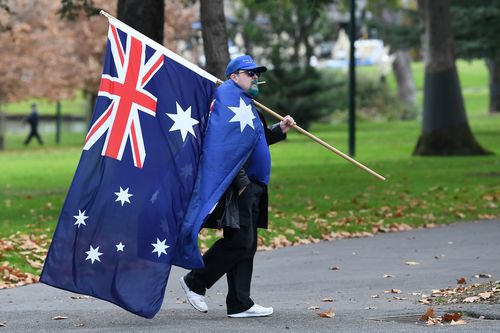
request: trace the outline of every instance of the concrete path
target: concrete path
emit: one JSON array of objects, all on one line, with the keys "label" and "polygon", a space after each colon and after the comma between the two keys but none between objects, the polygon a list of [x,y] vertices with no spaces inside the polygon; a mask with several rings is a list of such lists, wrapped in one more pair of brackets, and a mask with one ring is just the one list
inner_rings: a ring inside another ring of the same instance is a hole
[{"label": "concrete path", "polygon": [[[428,332],[436,330],[440,332],[500,332],[500,321],[465,317],[467,324],[460,326],[429,327],[415,323],[416,316],[424,313],[428,307],[418,303],[419,296],[411,293],[429,293],[433,289],[456,287],[456,279],[464,276],[469,283],[500,280],[500,220],[452,224],[446,227],[380,235],[372,238],[342,240],[257,253],[252,291],[253,299],[261,305],[274,307],[275,313],[268,318],[228,319],[225,310],[226,280],[219,281],[207,294],[208,314],[198,313],[187,302],[177,280],[186,270],[173,268],[162,309],[152,321],[133,315],[109,303],[91,298],[75,298],[76,295],[40,284],[0,291],[0,322],[5,322],[6,327],[0,327],[0,332],[228,332]],[[439,312],[459,309],[471,313],[500,318],[500,305],[474,305],[434,307]],[[318,313],[332,308],[336,315],[332,318],[319,318]],[[472,277],[480,273],[492,273],[492,279],[476,279]],[[401,294],[385,294],[384,290],[401,289]],[[414,266],[406,265],[407,260],[421,263]],[[403,318],[395,321],[381,320],[388,317]],[[54,316],[64,316],[68,319],[52,320]],[[334,302],[323,302],[324,298],[332,298]],[[310,310],[311,306],[319,306],[320,310]],[[338,265],[338,270],[328,269]],[[385,279],[384,274],[394,276]]]}]

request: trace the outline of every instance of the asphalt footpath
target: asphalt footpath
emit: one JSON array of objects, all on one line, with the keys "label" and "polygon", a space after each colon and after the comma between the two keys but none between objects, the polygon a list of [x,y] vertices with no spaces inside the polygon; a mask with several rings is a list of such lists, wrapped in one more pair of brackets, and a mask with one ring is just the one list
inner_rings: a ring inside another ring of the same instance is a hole
[{"label": "asphalt footpath", "polygon": [[[478,304],[434,306],[436,314],[459,310],[467,314],[464,325],[427,326],[417,318],[429,308],[417,301],[434,289],[456,287],[458,277],[465,277],[468,284],[500,280],[500,220],[456,223],[445,227],[384,234],[369,238],[340,240],[260,252],[256,254],[252,294],[254,301],[264,306],[274,306],[273,316],[262,318],[233,319],[226,316],[225,302],[226,282],[224,278],[207,292],[208,313],[199,313],[188,304],[178,281],[186,270],[174,268],[171,273],[162,309],[154,319],[148,320],[129,313],[110,303],[59,290],[42,284],[38,284],[0,291],[0,332],[395,332],[500,332],[500,309],[500,305],[486,305]],[[491,274],[491,278],[474,278],[479,274]],[[334,317],[320,317],[319,313],[333,313]],[[398,289],[402,292],[398,294],[385,292]]]}]

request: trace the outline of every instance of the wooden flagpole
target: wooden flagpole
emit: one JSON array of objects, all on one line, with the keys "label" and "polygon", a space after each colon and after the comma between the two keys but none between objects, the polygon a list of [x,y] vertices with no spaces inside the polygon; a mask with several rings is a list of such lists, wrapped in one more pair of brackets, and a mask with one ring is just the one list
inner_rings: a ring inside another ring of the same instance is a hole
[{"label": "wooden flagpole", "polygon": [[[386,178],[382,176],[335,148],[330,145],[307,131],[296,125],[292,125],[292,127],[301,133],[305,135],[334,153],[352,163],[361,169],[371,174],[380,180],[384,181]],[[217,81],[221,83],[223,82],[207,72],[201,68],[174,54],[178,58],[184,62],[189,63],[190,67],[195,67],[198,72],[204,72],[209,79]],[[256,106],[280,120],[284,119],[282,116],[258,102],[254,100]],[[108,18],[120,22],[120,21],[105,11],[101,10],[100,14]],[[171,51],[163,47],[163,45],[157,44],[161,47],[171,53]],[[152,43],[157,43],[151,40]]]},{"label": "wooden flagpole", "polygon": [[[336,154],[341,157],[355,165],[361,169],[369,173],[379,179],[385,182],[386,178],[377,173],[364,165],[330,145],[297,125],[292,125],[292,127],[298,131]],[[254,100],[256,106],[280,120],[285,118],[274,111],[268,108],[262,104]]]}]

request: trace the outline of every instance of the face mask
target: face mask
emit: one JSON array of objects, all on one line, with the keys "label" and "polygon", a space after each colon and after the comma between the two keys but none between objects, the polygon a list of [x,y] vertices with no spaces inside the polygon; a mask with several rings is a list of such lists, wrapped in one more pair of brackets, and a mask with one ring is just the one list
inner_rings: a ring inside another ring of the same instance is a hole
[{"label": "face mask", "polygon": [[251,85],[249,89],[248,90],[248,94],[249,94],[254,97],[256,97],[259,93],[259,89],[257,84],[257,80],[253,80]]}]

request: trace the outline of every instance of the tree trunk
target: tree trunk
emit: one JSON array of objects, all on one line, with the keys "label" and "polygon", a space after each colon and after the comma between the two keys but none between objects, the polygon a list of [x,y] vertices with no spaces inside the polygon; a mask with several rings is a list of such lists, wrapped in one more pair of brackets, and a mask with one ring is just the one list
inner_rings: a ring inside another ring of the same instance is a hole
[{"label": "tree trunk", "polygon": [[486,59],[486,63],[489,73],[489,94],[490,98],[489,103],[489,112],[493,114],[493,113],[500,114],[500,58],[494,59]]},{"label": "tree trunk", "polygon": [[453,34],[451,26],[451,16],[449,6],[449,0],[418,0],[418,4],[422,17],[424,29],[423,44],[425,68],[424,104],[422,129],[413,155],[483,155],[488,153],[476,141],[469,127],[458,77],[453,52]]},{"label": "tree trunk", "polygon": [[[246,54],[253,55],[254,45],[252,38],[243,34],[243,40]],[[245,19],[251,22],[255,22],[257,18],[257,14],[255,11],[249,10],[248,11],[248,18]]]},{"label": "tree trunk", "polygon": [[0,111],[0,151],[3,150],[4,150],[5,146],[4,147],[5,141],[4,141],[6,129],[6,118],[4,113]]},{"label": "tree trunk", "polygon": [[135,29],[159,43],[163,45],[164,7],[164,0],[119,0],[117,10],[118,19]]},{"label": "tree trunk", "polygon": [[87,124],[88,124],[91,126],[90,122],[91,122],[93,114],[96,104],[98,96],[98,95],[95,91],[91,91],[87,93],[89,102],[89,110],[88,115],[85,120]]},{"label": "tree trunk", "polygon": [[393,70],[397,83],[398,93],[398,97],[401,101],[415,105],[416,103],[416,90],[413,76],[411,68],[411,57],[408,51],[399,50],[395,52],[395,58],[392,65]]},{"label": "tree trunk", "polygon": [[200,0],[200,15],[202,30],[203,43],[206,61],[205,69],[210,73],[222,80],[225,79],[225,70],[230,58],[229,58],[227,33],[225,23],[223,0]]}]

